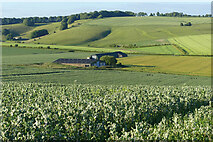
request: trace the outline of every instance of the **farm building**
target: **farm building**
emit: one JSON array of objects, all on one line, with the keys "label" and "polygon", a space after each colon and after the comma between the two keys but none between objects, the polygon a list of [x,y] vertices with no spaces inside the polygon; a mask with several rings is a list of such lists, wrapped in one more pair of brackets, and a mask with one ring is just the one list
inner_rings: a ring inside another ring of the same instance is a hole
[{"label": "farm building", "polygon": [[106,55],[110,56],[114,56],[116,58],[128,57],[126,56],[128,55],[122,52],[112,52],[110,53],[105,53],[90,55],[92,56],[88,57],[88,59],[92,59],[101,60],[99,59],[103,56],[108,56]]},{"label": "farm building", "polygon": [[106,62],[96,60],[94,59],[64,59],[60,58],[62,59],[58,59],[52,63],[57,63],[65,65],[69,65],[81,67],[86,67],[95,66],[99,67],[107,65],[104,63]]}]

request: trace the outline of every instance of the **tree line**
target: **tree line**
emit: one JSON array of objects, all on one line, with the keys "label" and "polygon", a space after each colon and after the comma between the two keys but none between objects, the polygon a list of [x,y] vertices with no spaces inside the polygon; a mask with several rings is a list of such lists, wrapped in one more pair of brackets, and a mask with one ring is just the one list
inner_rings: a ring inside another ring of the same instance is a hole
[{"label": "tree line", "polygon": [[181,12],[177,12],[165,13],[155,12],[157,13],[152,13],[148,14],[144,12],[140,12],[136,15],[139,16],[156,16],[171,17],[212,17],[212,15],[211,14],[199,15],[191,15],[185,14]]},{"label": "tree line", "polygon": [[129,11],[109,11],[103,10],[101,11],[97,11],[86,13],[75,14],[68,16],[59,16],[41,17],[37,17],[19,18],[0,18],[0,25],[4,25],[13,24],[23,23],[24,21],[28,21],[28,23],[32,23],[29,25],[34,25],[34,23],[44,23],[61,22],[65,19],[69,23],[71,23],[75,21],[75,20],[88,19],[102,18],[107,17],[115,17],[132,16],[136,16],[136,13]]},{"label": "tree line", "polygon": [[58,22],[67,21],[69,25],[70,24],[73,23],[75,20],[88,19],[102,18],[109,17],[115,17],[134,16],[156,16],[175,17],[212,17],[212,15],[211,14],[201,15],[190,15],[182,13],[177,12],[165,13],[159,13],[161,12],[146,14],[148,13],[142,12],[136,13],[129,11],[111,11],[103,10],[101,11],[97,11],[86,13],[88,12],[78,14],[74,14],[69,16],[59,16],[41,17],[37,17],[19,18],[0,18],[0,25],[5,25],[12,24],[23,23],[24,21],[28,21],[28,23],[32,23],[29,25],[34,25],[34,23],[47,23]]}]

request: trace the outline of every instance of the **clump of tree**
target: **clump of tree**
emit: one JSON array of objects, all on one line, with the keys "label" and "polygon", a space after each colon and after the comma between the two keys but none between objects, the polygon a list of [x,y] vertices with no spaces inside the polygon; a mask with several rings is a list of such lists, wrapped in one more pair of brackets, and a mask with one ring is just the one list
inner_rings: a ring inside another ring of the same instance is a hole
[{"label": "clump of tree", "polygon": [[183,24],[185,23],[180,23],[180,26],[192,26],[192,24],[193,23],[189,22],[187,23]]},{"label": "clump of tree", "polygon": [[2,31],[2,35],[6,36],[6,40],[13,40],[14,36],[15,36],[13,32],[8,29],[3,29]]},{"label": "clump of tree", "polygon": [[23,20],[23,24],[27,26],[34,26],[34,24],[35,24],[33,20],[29,18],[27,18]]},{"label": "clump of tree", "polygon": [[106,55],[107,56],[102,56],[100,59],[100,60],[105,62],[107,66],[108,65],[114,67],[116,67],[117,60],[116,59],[114,56],[110,56]]},{"label": "clump of tree", "polygon": [[69,21],[65,18],[66,19],[63,19],[60,26],[60,30],[63,30],[68,29],[68,25],[67,21]]},{"label": "clump of tree", "polygon": [[41,30],[37,30],[32,32],[31,34],[31,38],[35,38],[43,36],[49,34],[48,31],[49,30],[43,29]]},{"label": "clump of tree", "polygon": [[148,14],[144,12],[140,12],[136,15],[139,16],[147,16]]}]

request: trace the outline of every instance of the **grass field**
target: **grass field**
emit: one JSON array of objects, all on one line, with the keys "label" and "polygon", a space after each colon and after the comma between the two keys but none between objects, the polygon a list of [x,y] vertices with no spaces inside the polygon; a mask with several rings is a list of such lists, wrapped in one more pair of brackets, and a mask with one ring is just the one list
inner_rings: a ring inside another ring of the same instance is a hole
[{"label": "grass field", "polygon": [[199,57],[191,56],[193,57],[187,56],[134,56],[136,57],[119,58],[118,61],[125,65],[129,65],[131,67],[124,68],[127,70],[144,71],[153,72],[168,73],[177,74],[196,75],[207,76],[211,76],[211,57]]},{"label": "grass field", "polygon": [[203,35],[197,35],[189,36],[177,37],[169,39],[170,42],[179,46],[186,50],[190,55],[212,55],[211,50],[211,35],[209,34],[205,34]]},{"label": "grass field", "polygon": [[[96,52],[68,52],[65,50],[38,49],[28,48],[19,48],[3,47],[2,50],[3,51],[2,58],[3,69],[2,73],[3,75],[2,81],[5,82],[11,81],[24,82],[33,82],[54,83],[73,84],[76,80],[78,84],[93,84],[112,85],[110,84],[119,85],[132,85],[136,84],[151,85],[191,85],[195,86],[200,85],[211,85],[211,78],[207,77],[197,76],[177,75],[169,74],[154,73],[142,72],[129,71],[111,70],[94,70],[76,69],[56,68],[48,67],[48,64],[59,58],[85,58]],[[47,66],[42,66],[36,65],[39,63],[47,63]],[[135,55],[129,54],[129,56],[138,57]]]},{"label": "grass field", "polygon": [[184,54],[181,52],[173,46],[172,45],[160,46],[154,46],[138,48],[99,48],[95,47],[77,46],[73,46],[55,45],[38,44],[26,43],[20,43],[2,42],[2,46],[4,47],[8,47],[12,45],[14,48],[17,43],[18,47],[33,48],[40,48],[47,49],[47,47],[50,47],[52,49],[71,50],[78,51],[95,52],[112,52],[121,51],[125,53],[131,53],[152,54],[169,54],[173,55],[175,54],[180,55]]},{"label": "grass field", "polygon": [[[206,34],[210,34],[211,30],[211,22],[210,18],[188,18],[166,17],[116,17],[112,18],[108,18],[91,20],[81,20],[77,21],[71,25],[69,25],[69,29],[62,31],[58,30],[60,23],[41,24],[40,26],[30,27],[26,27],[22,24],[14,24],[9,26],[17,32],[24,38],[29,38],[30,33],[34,30],[43,29],[48,29],[50,34],[40,38],[35,41],[30,40],[24,42],[30,43],[34,43],[64,45],[85,47],[90,49],[94,47],[103,48],[110,48],[110,45],[115,44],[124,45],[135,44],[138,46],[147,46],[151,47],[152,45],[170,43],[172,38],[178,38],[183,36],[202,35]],[[165,48],[160,46],[158,49],[151,50],[156,47],[144,49],[140,49],[134,50],[137,52],[159,54],[166,54],[168,53],[177,54],[177,49]],[[188,54],[195,54],[204,55],[208,54],[208,49],[205,51],[200,51],[198,50],[195,52],[188,50],[190,53]],[[193,25],[189,27],[187,26],[181,27],[179,22],[188,22],[189,20]],[[123,50],[127,51],[127,49],[115,48],[115,50]],[[91,51],[104,52],[104,50],[93,50]],[[206,42],[210,42],[209,38],[206,38]],[[6,25],[2,28],[10,27]],[[106,51],[107,52],[114,50],[112,49]],[[56,31],[56,33],[53,32]]]}]

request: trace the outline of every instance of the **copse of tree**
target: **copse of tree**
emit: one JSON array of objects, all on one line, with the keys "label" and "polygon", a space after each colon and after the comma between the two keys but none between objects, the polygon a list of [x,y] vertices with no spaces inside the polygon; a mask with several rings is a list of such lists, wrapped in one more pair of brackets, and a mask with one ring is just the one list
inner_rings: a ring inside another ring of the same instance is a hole
[{"label": "copse of tree", "polygon": [[68,19],[68,24],[72,24],[76,19],[76,16],[75,15],[71,15]]},{"label": "copse of tree", "polygon": [[106,55],[107,56],[102,56],[100,59],[100,60],[105,62],[107,66],[108,65],[114,67],[116,66],[117,61],[115,57],[114,56],[110,56]]},{"label": "copse of tree", "polygon": [[32,32],[31,34],[31,38],[34,38],[43,36],[49,34],[47,30],[45,29],[41,29],[43,30],[37,30]]},{"label": "copse of tree", "polygon": [[34,23],[32,19],[31,18],[27,18],[23,20],[23,24],[27,26],[34,26]]},{"label": "copse of tree", "polygon": [[13,36],[14,37],[12,33],[10,33],[6,35],[6,40],[13,40]]},{"label": "copse of tree", "polygon": [[67,22],[63,21],[62,21],[60,26],[60,30],[64,30],[68,28],[68,26]]},{"label": "copse of tree", "polygon": [[139,16],[147,16],[147,13],[143,12],[140,12],[136,15]]},{"label": "copse of tree", "polygon": [[6,35],[5,36],[11,33],[12,32],[8,29],[3,29],[2,34],[2,35]]}]

